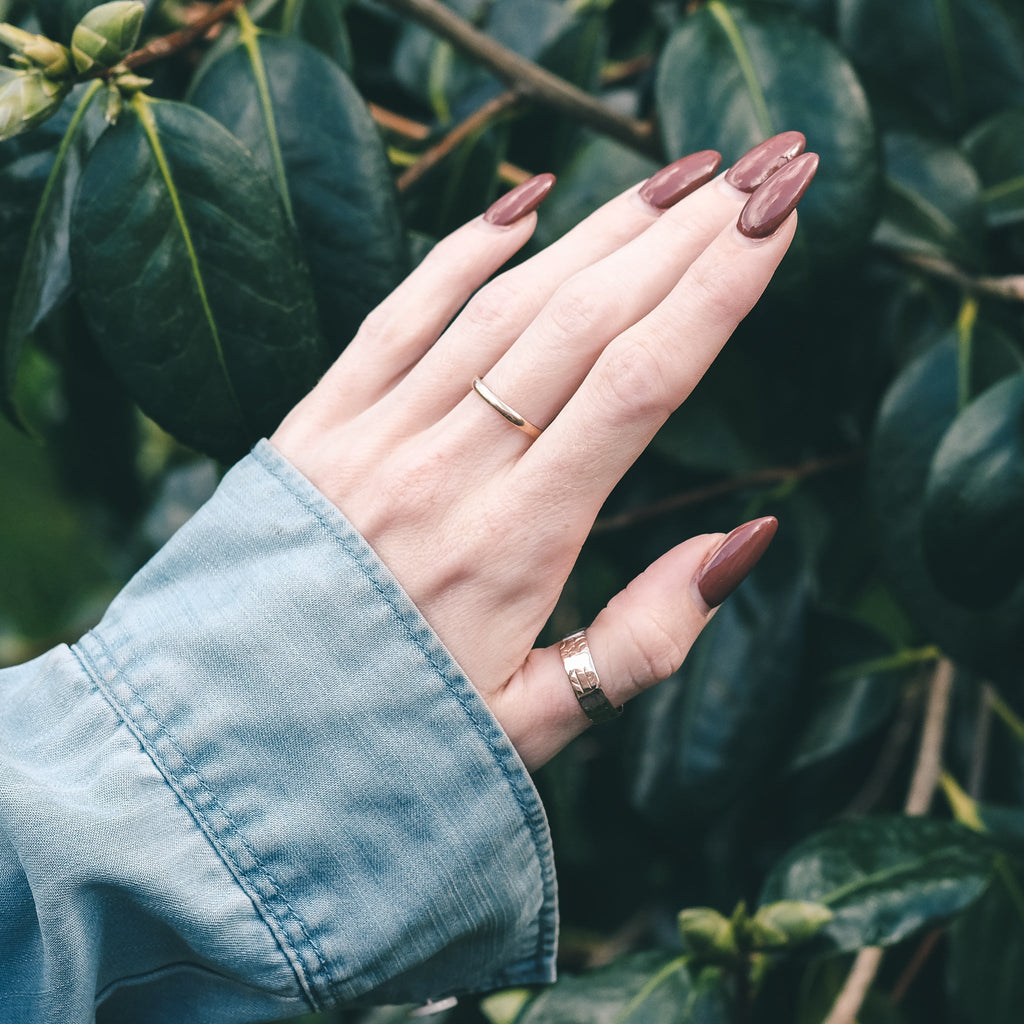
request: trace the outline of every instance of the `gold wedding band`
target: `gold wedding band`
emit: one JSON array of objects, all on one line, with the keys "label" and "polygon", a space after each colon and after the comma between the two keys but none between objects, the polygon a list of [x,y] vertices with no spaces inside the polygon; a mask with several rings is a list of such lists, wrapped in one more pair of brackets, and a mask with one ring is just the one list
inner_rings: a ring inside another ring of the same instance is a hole
[{"label": "gold wedding band", "polygon": [[499,413],[509,422],[534,440],[540,436],[542,430],[516,412],[502,400],[479,378],[474,378],[472,385],[474,391],[489,405]]},{"label": "gold wedding band", "polygon": [[590,652],[585,630],[580,630],[560,640],[559,653],[575,695],[582,710],[593,723],[600,723],[613,720],[622,714],[622,706],[616,707],[612,705],[601,688],[599,678]]}]

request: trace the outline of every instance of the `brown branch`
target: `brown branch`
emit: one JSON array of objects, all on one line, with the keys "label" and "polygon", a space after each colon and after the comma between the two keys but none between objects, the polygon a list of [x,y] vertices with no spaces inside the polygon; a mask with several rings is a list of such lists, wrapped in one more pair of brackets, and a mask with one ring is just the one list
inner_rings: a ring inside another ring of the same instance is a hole
[{"label": "brown branch", "polygon": [[784,482],[798,482],[809,477],[856,463],[864,457],[860,450],[827,457],[809,459],[795,466],[767,468],[692,489],[647,505],[641,508],[598,519],[595,523],[592,532],[596,534],[624,528],[670,513],[691,505],[701,503],[743,490]]},{"label": "brown branch", "polygon": [[558,109],[598,132],[613,138],[646,155],[660,159],[660,146],[651,124],[619,115],[596,98],[509,49],[477,29],[438,0],[378,0],[385,6],[410,17],[469,55],[513,89],[531,100]]},{"label": "brown branch", "polygon": [[1024,275],[992,276],[972,276],[948,261],[936,257],[895,250],[887,250],[898,260],[937,278],[951,282],[968,292],[996,297],[1010,302],[1024,302]]},{"label": "brown branch", "polygon": [[511,111],[521,102],[522,96],[517,90],[513,89],[504,92],[490,100],[449,131],[440,141],[428,149],[406,170],[398,178],[396,184],[399,191],[406,190],[457,148],[461,143]]},{"label": "brown branch", "polygon": [[945,929],[939,928],[928,932],[924,937],[890,993],[890,1001],[895,1005],[899,1004],[905,996],[911,985],[944,934]]},{"label": "brown branch", "polygon": [[[936,666],[930,682],[924,720],[915,767],[904,808],[906,815],[919,816],[927,813],[937,785],[941,769],[941,760],[954,676],[953,664],[943,657]],[[823,1024],[855,1024],[863,1001],[870,989],[881,963],[883,952],[882,947],[865,947],[859,951],[844,985]]]},{"label": "brown branch", "polygon": [[128,55],[123,63],[133,69],[180,51],[204,35],[210,28],[229,17],[244,4],[246,0],[223,0],[194,21],[179,30],[151,40],[141,48]]}]

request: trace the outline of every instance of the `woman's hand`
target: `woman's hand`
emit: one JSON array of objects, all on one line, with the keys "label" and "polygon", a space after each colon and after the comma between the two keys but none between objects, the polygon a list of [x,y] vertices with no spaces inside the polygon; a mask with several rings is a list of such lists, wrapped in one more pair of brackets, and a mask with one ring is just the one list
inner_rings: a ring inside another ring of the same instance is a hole
[{"label": "woman's hand", "polygon": [[[539,767],[589,724],[569,683],[557,646],[532,650],[605,498],[672,411],[685,399],[768,283],[794,235],[796,218],[790,215],[818,165],[796,132],[764,142],[715,181],[718,154],[705,152],[683,159],[610,202],[545,251],[483,285],[526,241],[536,224],[535,209],[554,181],[548,174],[534,178],[498,201],[489,212],[441,241],[404,283],[368,317],[356,337],[314,391],[295,408],[270,440],[348,517],[394,574],[496,715],[529,768]],[[608,604],[588,629],[590,649],[606,696],[615,707],[677,670],[715,607],[743,577],[770,542],[776,523],[766,518],[723,535],[698,536],[669,551]],[[508,421],[471,386],[475,377],[542,433],[534,439]]]}]

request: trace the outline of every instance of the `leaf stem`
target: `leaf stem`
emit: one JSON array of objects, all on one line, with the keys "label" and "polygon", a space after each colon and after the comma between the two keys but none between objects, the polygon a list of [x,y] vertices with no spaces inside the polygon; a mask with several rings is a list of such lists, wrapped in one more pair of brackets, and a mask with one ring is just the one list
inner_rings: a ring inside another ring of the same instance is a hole
[{"label": "leaf stem", "polygon": [[992,710],[1003,723],[1011,731],[1018,742],[1024,743],[1024,722],[1006,702],[991,684],[984,684],[984,693]]},{"label": "leaf stem", "polygon": [[977,320],[978,308],[977,296],[966,294],[961,304],[956,323],[958,347],[958,409],[963,410],[970,401],[972,392],[971,383],[971,368],[974,328]]},{"label": "leaf stem", "polygon": [[917,648],[907,648],[888,655],[861,661],[830,672],[824,678],[829,682],[840,682],[857,678],[863,675],[894,671],[926,662],[938,661],[942,654],[937,646],[928,645]]},{"label": "leaf stem", "polygon": [[246,8],[243,4],[235,10],[235,16],[239,26],[241,41],[245,48],[251,64],[273,164],[277,185],[289,222],[294,226],[295,220],[291,203],[288,183],[276,125],[276,121],[267,77],[258,40],[258,31]]},{"label": "leaf stem", "polygon": [[378,0],[382,5],[410,17],[467,54],[525,97],[564,112],[596,131],[615,139],[646,155],[661,159],[661,148],[651,123],[639,121],[616,113],[598,99],[509,49],[476,28],[438,0]]}]

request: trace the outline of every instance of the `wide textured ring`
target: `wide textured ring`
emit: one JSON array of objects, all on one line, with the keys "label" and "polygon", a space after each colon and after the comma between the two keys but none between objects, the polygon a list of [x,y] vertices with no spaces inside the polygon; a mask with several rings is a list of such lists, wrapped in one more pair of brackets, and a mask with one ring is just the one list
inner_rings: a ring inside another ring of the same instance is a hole
[{"label": "wide textured ring", "polygon": [[472,385],[474,391],[489,405],[507,420],[534,440],[539,437],[542,430],[516,412],[502,400],[479,378],[474,378]]},{"label": "wide textured ring", "polygon": [[593,723],[600,723],[616,719],[622,712],[622,706],[614,707],[601,689],[599,678],[590,652],[585,630],[580,630],[560,640],[559,653],[575,695],[582,710]]}]

